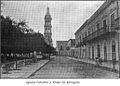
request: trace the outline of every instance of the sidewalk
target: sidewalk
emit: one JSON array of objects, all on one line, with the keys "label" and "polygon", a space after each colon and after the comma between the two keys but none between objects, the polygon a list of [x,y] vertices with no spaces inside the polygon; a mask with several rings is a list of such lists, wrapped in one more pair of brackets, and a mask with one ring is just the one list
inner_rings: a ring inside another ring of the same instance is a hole
[{"label": "sidewalk", "polygon": [[[86,59],[75,58],[73,57],[68,57],[66,58],[73,59],[74,60],[83,62],[91,64],[96,65],[95,61]],[[113,70],[113,64],[112,63],[104,62],[103,62],[101,66],[100,64],[100,67],[111,70],[112,72]],[[118,72],[119,70],[119,65],[118,62],[115,66],[116,71],[114,72]]]},{"label": "sidewalk", "polygon": [[6,74],[1,74],[1,78],[4,79],[12,79],[10,78],[14,79],[12,78],[17,79],[21,79],[25,78],[23,79],[27,78],[39,69],[49,62],[49,60],[39,60],[41,61],[37,61],[36,63],[29,64],[31,65],[25,65],[18,68],[20,69],[16,70],[12,70],[8,72],[10,73]]}]

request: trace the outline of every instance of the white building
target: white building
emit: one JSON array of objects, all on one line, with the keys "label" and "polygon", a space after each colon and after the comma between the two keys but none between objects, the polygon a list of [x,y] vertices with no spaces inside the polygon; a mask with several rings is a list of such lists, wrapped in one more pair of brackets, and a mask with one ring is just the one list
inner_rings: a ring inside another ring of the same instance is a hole
[{"label": "white building", "polygon": [[75,42],[77,52],[76,56],[80,58],[91,59],[95,60],[95,57],[99,57],[103,59],[105,61],[111,61],[114,57],[117,61],[118,59],[118,55],[120,52],[118,52],[118,40],[119,42],[118,38],[119,36],[117,32],[120,31],[120,1],[105,1],[95,13],[87,20],[86,21],[75,33],[75,37],[76,43]]},{"label": "white building", "polygon": [[57,41],[56,44],[57,45],[56,49],[58,53],[58,55],[67,55],[67,45],[68,41]]}]

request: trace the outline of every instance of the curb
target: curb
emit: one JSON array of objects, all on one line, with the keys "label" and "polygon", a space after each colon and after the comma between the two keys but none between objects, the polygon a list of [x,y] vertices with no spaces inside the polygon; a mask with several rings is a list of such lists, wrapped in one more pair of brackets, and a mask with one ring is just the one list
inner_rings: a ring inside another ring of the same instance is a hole
[{"label": "curb", "polygon": [[67,57],[67,58],[78,61],[88,64],[94,65],[96,67],[109,71],[116,73],[120,73],[119,72],[117,69],[114,70],[111,68],[103,66],[97,66],[93,63],[88,63],[83,61],[79,61],[81,60],[75,58]]},{"label": "curb", "polygon": [[48,61],[47,62],[43,64],[37,69],[32,73],[27,76],[26,78],[30,78],[32,76],[39,70],[47,64],[49,64],[47,63],[51,61],[50,60]]}]

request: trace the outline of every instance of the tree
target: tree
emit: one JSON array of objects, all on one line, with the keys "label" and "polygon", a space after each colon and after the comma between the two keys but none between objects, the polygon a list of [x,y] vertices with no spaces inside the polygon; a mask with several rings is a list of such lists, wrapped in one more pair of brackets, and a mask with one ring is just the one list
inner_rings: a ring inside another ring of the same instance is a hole
[{"label": "tree", "polygon": [[1,16],[1,53],[7,54],[10,53],[8,54],[14,53],[12,54],[20,53],[18,54],[25,53],[30,53],[36,51],[41,51],[42,53],[46,53],[50,55],[53,52],[54,48],[49,45],[48,46],[44,39],[43,35],[40,33],[35,32],[30,28],[28,26],[25,21],[18,22],[18,23],[10,18],[11,17],[6,17],[6,18],[3,16]]}]

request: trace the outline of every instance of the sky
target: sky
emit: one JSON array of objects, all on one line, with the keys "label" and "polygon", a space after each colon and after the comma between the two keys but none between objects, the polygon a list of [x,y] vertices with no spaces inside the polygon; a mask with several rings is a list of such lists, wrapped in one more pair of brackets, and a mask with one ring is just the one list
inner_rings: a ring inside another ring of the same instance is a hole
[{"label": "sky", "polygon": [[33,29],[34,31],[38,32],[38,31],[43,34],[44,32],[44,17],[46,13],[47,9],[47,7],[49,7],[51,16],[52,18],[52,23],[51,21],[52,27],[52,37],[54,48],[56,45],[56,41],[66,41],[70,39],[75,38],[75,36],[74,34],[85,21],[92,16],[92,14],[105,2],[103,1],[5,1],[3,2],[2,13],[3,15],[12,17],[15,20],[26,20],[27,23],[29,27]]}]

